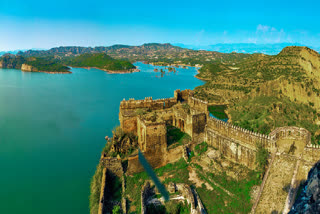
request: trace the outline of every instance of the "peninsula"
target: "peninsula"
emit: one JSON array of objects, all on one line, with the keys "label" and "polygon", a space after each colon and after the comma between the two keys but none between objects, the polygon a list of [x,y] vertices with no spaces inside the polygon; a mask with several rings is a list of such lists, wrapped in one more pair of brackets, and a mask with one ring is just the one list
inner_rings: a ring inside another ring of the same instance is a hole
[{"label": "peninsula", "polygon": [[106,71],[112,73],[126,73],[135,72],[139,71],[135,66],[128,61],[124,60],[113,59],[113,58],[109,56],[105,53],[87,53],[76,56],[72,56],[63,58],[62,61],[65,64],[72,67],[93,68],[95,68]]},{"label": "peninsula", "polygon": [[28,58],[21,56],[9,55],[5,55],[0,58],[0,68],[9,68],[20,69],[25,72],[35,72],[56,73],[71,73],[70,68],[57,61],[50,57],[41,58],[39,57],[28,57]]},{"label": "peninsula", "polygon": [[72,56],[58,57],[54,55],[50,55],[42,57],[28,56],[15,55],[9,54],[5,55],[0,58],[0,68],[11,68],[20,69],[26,72],[34,72],[57,73],[71,73],[69,66],[74,67],[91,68],[95,68],[113,73],[128,73],[135,72],[139,71],[135,66],[128,61],[113,58],[104,53],[87,53],[82,55]]}]

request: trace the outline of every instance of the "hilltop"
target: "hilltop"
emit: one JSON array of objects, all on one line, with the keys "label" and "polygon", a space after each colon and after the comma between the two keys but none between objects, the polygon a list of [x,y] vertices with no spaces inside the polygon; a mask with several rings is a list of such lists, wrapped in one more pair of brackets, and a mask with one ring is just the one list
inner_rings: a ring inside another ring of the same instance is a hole
[{"label": "hilltop", "polygon": [[62,58],[79,55],[87,53],[105,53],[116,59],[128,60],[132,63],[138,61],[143,61],[147,63],[151,63],[163,65],[175,64],[176,65],[181,64],[194,66],[197,65],[207,64],[213,62],[224,61],[226,62],[237,61],[249,56],[249,54],[230,53],[230,54],[216,52],[212,51],[196,50],[187,49],[172,45],[168,43],[163,44],[157,43],[149,43],[138,46],[118,45],[103,47],[82,47],[70,46],[53,48],[49,50],[31,50],[23,52],[20,52],[16,55],[28,57],[35,56],[35,57],[44,56],[53,56],[56,58]]},{"label": "hilltop", "polygon": [[86,53],[81,55],[69,57],[62,60],[63,63],[69,66],[76,67],[94,67],[102,70],[116,72],[114,71],[121,72],[133,72],[136,67],[128,61],[122,60],[114,59],[106,54],[104,53]]},{"label": "hilltop", "polygon": [[136,71],[135,69],[136,67],[128,61],[124,60],[114,59],[106,54],[104,53],[86,53],[79,55],[75,56],[71,56],[60,58],[53,55],[41,56],[41,57],[36,54],[36,56],[27,56],[7,54],[0,58],[0,68],[9,68],[20,69],[23,71],[36,72],[59,73],[70,73],[70,68],[67,66],[78,67],[86,67],[84,68],[92,67],[107,71],[114,72],[131,72]]},{"label": "hilltop", "polygon": [[[320,100],[319,96],[320,88],[320,55],[315,51],[306,47],[291,46],[283,49],[279,54],[274,56],[259,54],[253,54],[246,58],[240,61],[231,63],[220,62],[204,65],[199,71],[201,72],[196,76],[207,81],[205,85],[195,88],[196,96],[207,100],[212,103],[223,103],[229,105],[228,111],[234,124],[242,126],[251,130],[269,133],[272,129],[280,125],[299,125],[306,128],[315,134],[319,128],[320,123],[319,120]],[[320,140],[318,135],[313,137]],[[300,115],[307,114],[303,117]]]},{"label": "hilltop", "polygon": [[22,71],[35,72],[59,73],[71,73],[69,68],[61,63],[52,58],[48,57],[44,58],[32,57],[15,56],[16,55],[7,54],[0,58],[0,68],[6,68],[21,69]]}]

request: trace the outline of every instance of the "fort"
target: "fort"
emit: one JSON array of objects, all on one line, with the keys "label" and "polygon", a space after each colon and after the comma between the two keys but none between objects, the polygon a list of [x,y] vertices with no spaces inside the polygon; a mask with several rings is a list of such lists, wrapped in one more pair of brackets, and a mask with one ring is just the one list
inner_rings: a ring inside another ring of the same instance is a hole
[{"label": "fort", "polygon": [[[137,138],[137,145],[152,167],[157,168],[176,161],[182,157],[186,159],[188,155],[187,150],[192,150],[198,143],[205,142],[210,146],[216,149],[227,159],[233,162],[241,164],[251,169],[256,169],[256,161],[257,145],[264,147],[270,154],[266,171],[257,197],[252,208],[252,213],[287,213],[292,206],[300,185],[306,178],[309,170],[320,158],[320,147],[311,144],[311,135],[309,131],[303,128],[295,127],[280,127],[275,129],[268,135],[259,134],[233,125],[210,116],[208,109],[208,103],[194,97],[193,90],[176,90],[172,98],[154,100],[150,97],[140,100],[129,99],[121,101],[119,114],[120,126],[124,133],[130,133]],[[190,144],[168,148],[167,135],[167,129],[171,126],[175,127],[188,134],[191,138]],[[123,173],[120,159],[101,156],[101,162],[105,168],[114,172],[117,176],[122,177]],[[139,162],[137,154],[133,154],[127,158],[126,174],[131,175],[144,170]],[[101,205],[99,213],[103,213],[103,193],[101,193],[100,201]]]}]

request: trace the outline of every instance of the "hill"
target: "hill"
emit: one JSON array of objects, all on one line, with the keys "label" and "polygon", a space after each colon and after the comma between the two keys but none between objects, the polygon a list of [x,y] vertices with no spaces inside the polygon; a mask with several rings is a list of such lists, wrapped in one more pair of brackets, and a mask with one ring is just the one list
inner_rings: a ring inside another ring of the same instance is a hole
[{"label": "hill", "polygon": [[59,62],[58,61],[48,57],[47,58],[43,58],[29,57],[28,58],[21,56],[17,56],[9,54],[7,54],[0,58],[0,68],[7,68],[20,69],[24,71],[35,72],[41,72],[58,73],[56,72],[63,73],[70,73],[70,69]]},{"label": "hill", "polygon": [[[229,63],[215,63],[204,65],[196,77],[207,80],[207,83],[195,89],[196,96],[207,100],[212,103],[223,103],[229,105],[228,113],[229,111],[233,123],[255,131],[261,130],[265,133],[280,125],[279,120],[281,119],[281,125],[290,125],[298,124],[308,129],[314,134],[313,138],[316,142],[320,140],[318,133],[320,122],[320,99],[319,95],[320,91],[320,55],[315,51],[306,47],[291,46],[283,49],[279,54],[274,56],[259,54],[253,54],[246,58],[237,62]],[[308,114],[302,117],[301,109],[305,109]],[[273,111],[277,111],[283,118],[275,115]]]},{"label": "hill", "polygon": [[[275,55],[281,52],[282,49],[288,46],[303,46],[302,44],[296,43],[268,43],[264,44],[248,43],[223,43],[211,45],[190,45],[178,43],[177,43],[173,45],[175,45],[180,47],[185,48],[196,50],[200,50],[217,51],[223,53],[229,53],[233,52],[242,53],[261,53],[271,55]],[[316,49],[315,50],[319,51],[319,47],[312,47]]]},{"label": "hill", "polygon": [[116,45],[105,47],[79,47],[73,46],[52,48],[52,49],[44,51],[39,51],[31,50],[23,52],[20,52],[16,55],[28,57],[35,56],[35,57],[44,56],[52,56],[63,59],[64,57],[77,56],[86,53],[105,53],[114,58],[117,59],[129,60],[131,62],[142,61],[150,63],[165,65],[173,64],[188,65],[197,65],[207,64],[211,62],[216,62],[221,61],[228,62],[240,60],[250,55],[248,54],[243,54],[233,53],[229,54],[210,51],[194,50],[187,49],[172,45],[168,43],[163,44],[157,43],[150,43],[139,46]]},{"label": "hill", "polygon": [[124,71],[128,72],[133,71],[136,67],[128,61],[116,59],[114,59],[106,54],[104,53],[86,53],[78,56],[74,56],[66,58],[61,61],[68,65],[74,67],[93,67],[108,71]]}]

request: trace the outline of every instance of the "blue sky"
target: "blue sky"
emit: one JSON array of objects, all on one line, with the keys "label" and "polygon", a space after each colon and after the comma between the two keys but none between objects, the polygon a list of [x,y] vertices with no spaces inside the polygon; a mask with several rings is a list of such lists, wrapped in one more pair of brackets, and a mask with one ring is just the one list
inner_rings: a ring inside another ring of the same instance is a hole
[{"label": "blue sky", "polygon": [[5,50],[40,48],[47,48],[70,45],[91,46],[122,44],[138,45],[149,42],[161,42],[180,43],[196,45],[206,45],[220,43],[280,43],[285,42],[300,43],[311,46],[320,47],[320,2],[315,0],[291,1],[272,0],[264,1],[231,1],[204,1],[200,0],[194,1],[175,1],[171,0],[157,1],[137,1],[119,0],[109,1],[55,0],[51,1],[37,0],[30,1],[20,0],[2,0],[0,8],[0,51]]}]

